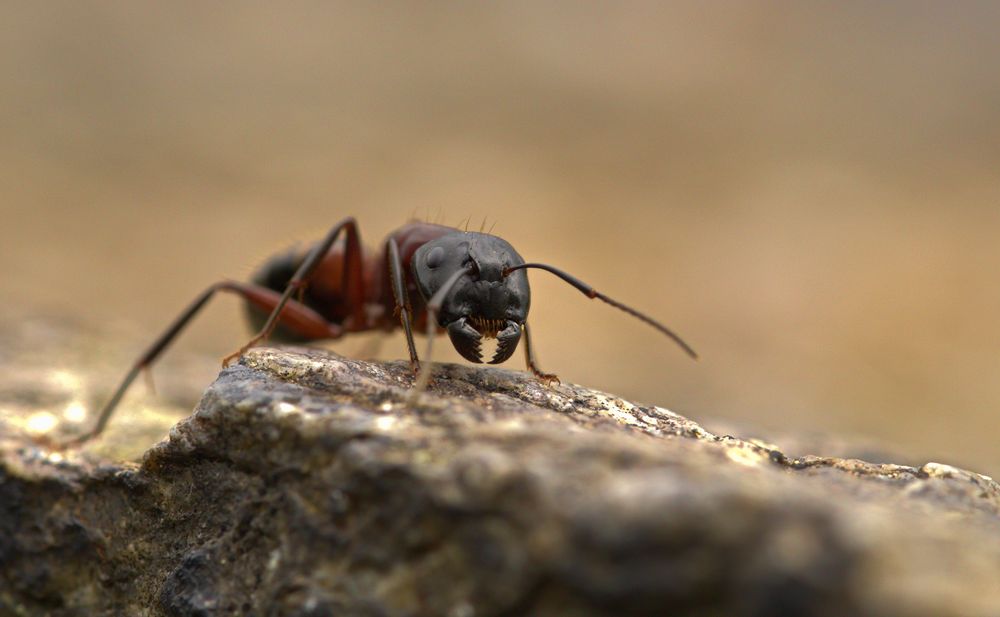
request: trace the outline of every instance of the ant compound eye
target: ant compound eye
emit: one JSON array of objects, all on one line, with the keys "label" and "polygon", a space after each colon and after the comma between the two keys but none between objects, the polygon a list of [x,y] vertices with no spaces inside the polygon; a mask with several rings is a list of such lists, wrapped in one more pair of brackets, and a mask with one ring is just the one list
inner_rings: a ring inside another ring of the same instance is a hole
[{"label": "ant compound eye", "polygon": [[444,259],[444,249],[441,247],[436,247],[429,251],[425,259],[425,263],[428,268],[434,269],[441,265]]}]

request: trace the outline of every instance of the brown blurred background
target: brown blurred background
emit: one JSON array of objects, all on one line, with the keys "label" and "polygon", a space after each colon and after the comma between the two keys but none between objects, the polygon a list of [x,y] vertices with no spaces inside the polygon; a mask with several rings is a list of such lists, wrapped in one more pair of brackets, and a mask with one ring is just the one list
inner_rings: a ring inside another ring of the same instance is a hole
[{"label": "brown blurred background", "polygon": [[[0,209],[0,298],[28,310],[68,312],[92,323],[126,322],[140,327],[135,352],[206,284],[224,277],[245,278],[267,254],[319,236],[344,215],[355,214],[370,245],[413,216],[478,227],[484,219],[528,258],[558,264],[617,298],[647,310],[680,331],[704,356],[695,364],[648,328],[540,273],[533,274],[533,327],[542,366],[573,381],[667,407],[697,419],[779,429],[866,435],[926,458],[1000,473],[995,437],[1000,429],[1000,120],[1000,4],[900,2],[610,3],[138,3],[122,2],[7,4],[0,11]],[[248,337],[236,299],[218,299],[177,347],[221,357]],[[400,335],[382,347],[385,357],[406,357]],[[354,354],[366,341],[348,340],[332,348]]]}]

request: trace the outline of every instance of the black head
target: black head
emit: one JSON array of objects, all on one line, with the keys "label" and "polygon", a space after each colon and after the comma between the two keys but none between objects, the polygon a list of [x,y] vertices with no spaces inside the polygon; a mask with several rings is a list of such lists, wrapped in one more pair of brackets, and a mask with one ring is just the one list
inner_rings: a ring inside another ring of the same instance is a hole
[{"label": "black head", "polygon": [[438,312],[438,324],[446,329],[456,350],[469,361],[482,363],[481,342],[483,337],[498,339],[498,347],[490,363],[495,364],[508,360],[517,347],[530,305],[530,293],[527,277],[523,269],[504,275],[505,269],[526,263],[507,241],[489,234],[469,232],[455,232],[426,243],[417,249],[411,261],[412,272],[424,301],[429,301],[454,273],[468,268],[468,273],[457,280],[447,293]]}]

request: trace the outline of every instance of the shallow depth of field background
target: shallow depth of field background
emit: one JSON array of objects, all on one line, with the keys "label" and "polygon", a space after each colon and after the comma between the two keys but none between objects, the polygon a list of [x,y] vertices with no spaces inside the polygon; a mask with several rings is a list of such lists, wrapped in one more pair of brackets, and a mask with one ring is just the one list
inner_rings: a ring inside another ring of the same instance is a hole
[{"label": "shallow depth of field background", "polygon": [[[154,6],[123,2],[21,4],[0,9],[0,298],[7,304],[77,316],[88,323],[132,323],[137,351],[204,286],[223,277],[244,278],[270,253],[319,236],[344,215],[355,215],[370,246],[411,217],[491,227],[528,258],[561,266],[611,295],[646,310],[680,331],[704,357],[696,364],[654,331],[540,273],[533,273],[532,327],[542,365],[564,379],[661,405],[698,419],[782,430],[866,435],[926,459],[1000,472],[1000,117],[1000,3],[580,3],[164,3]],[[221,357],[248,337],[236,299],[220,298],[177,346]],[[405,358],[401,334],[382,347],[384,357]],[[331,348],[355,354],[366,341],[347,340]],[[507,366],[523,369],[520,353]]]}]

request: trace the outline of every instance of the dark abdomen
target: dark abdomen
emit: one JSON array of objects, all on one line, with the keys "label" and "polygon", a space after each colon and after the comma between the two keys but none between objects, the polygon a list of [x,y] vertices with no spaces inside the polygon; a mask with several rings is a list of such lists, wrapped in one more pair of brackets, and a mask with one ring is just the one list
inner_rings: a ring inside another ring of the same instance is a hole
[{"label": "dark abdomen", "polygon": [[[293,276],[305,257],[306,253],[298,248],[294,247],[285,252],[271,257],[255,271],[251,278],[251,283],[275,291],[280,294],[284,292]],[[253,332],[259,332],[270,315],[250,303],[245,303],[245,311],[250,326]],[[270,338],[278,342],[297,343],[304,343],[313,339],[304,337],[285,327],[279,322]],[[308,297],[306,303],[308,305]]]}]

